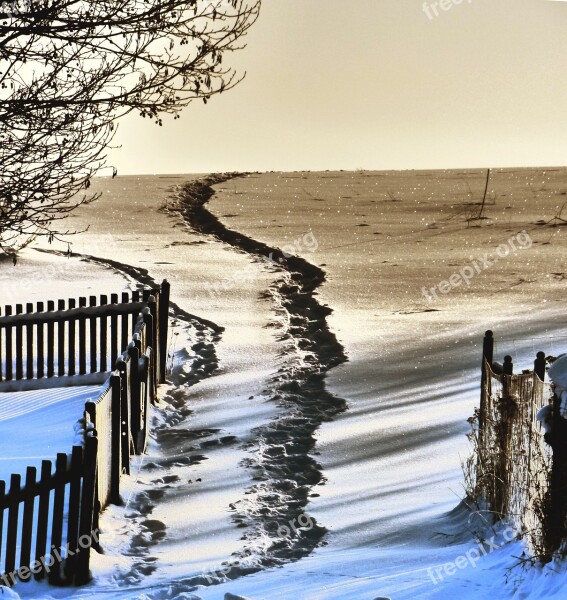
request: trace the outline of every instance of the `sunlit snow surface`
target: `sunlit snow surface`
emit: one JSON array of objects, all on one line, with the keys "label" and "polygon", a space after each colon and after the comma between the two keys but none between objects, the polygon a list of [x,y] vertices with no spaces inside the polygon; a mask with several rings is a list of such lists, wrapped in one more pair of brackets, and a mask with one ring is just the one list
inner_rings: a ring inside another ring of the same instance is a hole
[{"label": "sunlit snow surface", "polygon": [[[559,355],[565,337],[563,262],[565,245],[561,227],[551,227],[553,217],[560,212],[567,181],[566,171],[494,171],[486,222],[466,222],[483,188],[483,172],[271,174],[255,175],[221,184],[209,207],[228,227],[275,246],[292,249],[327,272],[327,280],[317,297],[335,311],[328,321],[350,359],[328,376],[328,389],[346,400],[350,409],[319,429],[316,457],[327,481],[312,489],[308,513],[329,530],[325,546],[298,562],[210,587],[194,584],[202,569],[216,569],[244,544],[229,506],[242,499],[254,473],[240,465],[257,428],[278,414],[279,406],[267,402],[262,391],[283,362],[273,301],[261,295],[277,276],[269,267],[219,243],[191,233],[181,221],[156,211],[167,199],[167,188],[186,179],[122,178],[97,182],[109,195],[78,213],[76,225],[93,224],[74,249],[147,269],[156,280],[166,277],[173,283],[173,299],[181,308],[226,328],[216,347],[220,370],[187,390],[187,409],[179,410],[168,404],[156,414],[157,424],[180,417],[174,428],[191,432],[212,430],[211,439],[235,436],[236,443],[202,448],[203,461],[189,465],[175,465],[166,457],[176,449],[153,443],[138,473],[124,484],[129,500],[155,487],[150,519],[163,525],[165,535],[147,550],[157,569],[141,580],[124,581],[137,557],[114,558],[141,522],[140,513],[124,522],[124,509],[112,508],[103,520],[109,552],[93,560],[95,582],[82,590],[57,590],[18,585],[21,597],[191,598],[222,599],[227,592],[256,600],[414,598],[483,598],[506,597],[562,598],[564,576],[512,569],[523,548],[514,542],[434,583],[427,570],[454,561],[476,547],[474,541],[463,532],[467,519],[447,516],[462,496],[461,458],[466,455],[467,420],[478,402],[479,366],[483,332],[494,329],[498,356],[513,354],[517,370],[530,367],[537,350]],[[532,244],[511,254],[431,303],[422,293],[522,231],[529,233]],[[310,232],[318,246],[300,244]],[[112,233],[112,244],[99,244],[105,234]],[[147,461],[162,467],[148,472]],[[253,277],[236,276],[251,269]]]},{"label": "sunlit snow surface", "polygon": [[40,473],[42,459],[54,460],[57,453],[69,453],[73,444],[75,433],[73,429],[75,422],[83,416],[85,402],[96,398],[101,386],[87,386],[33,391],[0,393],[0,479],[9,482],[11,473],[20,473],[24,481],[26,466],[35,466]]}]

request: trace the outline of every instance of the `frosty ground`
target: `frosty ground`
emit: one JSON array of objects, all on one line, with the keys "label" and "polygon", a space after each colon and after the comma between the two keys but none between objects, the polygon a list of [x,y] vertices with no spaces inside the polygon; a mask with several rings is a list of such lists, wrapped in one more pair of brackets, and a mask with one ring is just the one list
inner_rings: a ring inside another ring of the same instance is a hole
[{"label": "frosty ground", "polygon": [[[324,269],[328,280],[314,293],[320,305],[334,310],[327,320],[349,360],[329,372],[326,389],[349,407],[318,427],[313,456],[324,478],[310,490],[303,521],[328,529],[321,545],[308,555],[244,576],[242,566],[255,569],[273,542],[257,536],[254,517],[264,509],[282,528],[297,528],[254,490],[256,467],[274,448],[262,446],[267,425],[288,409],[270,399],[274,380],[289,366],[305,332],[296,330],[274,294],[265,293],[283,276],[276,264],[189,228],[180,215],[160,210],[173,199],[171,188],[192,178],[187,176],[102,179],[96,183],[106,193],[99,202],[83,207],[71,220],[76,229],[90,228],[75,239],[72,251],[102,259],[86,262],[28,249],[16,266],[2,265],[4,303],[119,291],[140,281],[170,279],[175,306],[174,368],[154,422],[155,435],[146,456],[125,485],[125,507],[111,507],[101,522],[106,555],[93,558],[94,583],[77,591],[20,584],[14,590],[23,598],[87,598],[94,594],[110,598],[222,598],[228,593],[259,599],[487,598],[491,597],[561,598],[564,576],[555,566],[527,571],[518,565],[522,545],[496,530],[493,542],[481,545],[472,537],[465,510],[454,510],[463,494],[460,460],[468,451],[464,434],[478,399],[480,347],[484,330],[494,329],[498,356],[513,354],[517,370],[530,367],[537,349],[553,355],[565,351],[563,232],[560,219],[567,181],[566,170],[493,171],[485,219],[473,221],[485,184],[481,171],[251,174],[218,184],[207,208],[228,228]],[[21,427],[5,415],[0,427],[3,439]],[[53,423],[60,402],[46,408]]]}]

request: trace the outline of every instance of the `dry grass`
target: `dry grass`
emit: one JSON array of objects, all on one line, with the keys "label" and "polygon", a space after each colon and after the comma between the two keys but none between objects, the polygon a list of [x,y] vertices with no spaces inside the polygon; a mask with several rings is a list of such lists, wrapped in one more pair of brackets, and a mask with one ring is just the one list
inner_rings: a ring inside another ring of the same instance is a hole
[{"label": "dry grass", "polygon": [[525,539],[532,557],[548,562],[556,549],[551,547],[549,518],[550,510],[551,450],[543,438],[543,432],[536,420],[536,412],[551,400],[553,393],[550,385],[543,382],[533,373],[509,376],[497,375],[486,365],[486,379],[481,406],[469,420],[471,427],[468,437],[473,452],[463,463],[465,489],[468,497],[479,504],[487,503],[489,516],[494,522],[506,519]]}]

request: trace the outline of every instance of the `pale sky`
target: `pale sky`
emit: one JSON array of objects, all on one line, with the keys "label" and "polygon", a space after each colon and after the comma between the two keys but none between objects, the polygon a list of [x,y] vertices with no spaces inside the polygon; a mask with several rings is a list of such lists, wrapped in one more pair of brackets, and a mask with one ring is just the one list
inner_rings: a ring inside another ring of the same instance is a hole
[{"label": "pale sky", "polygon": [[122,121],[116,141],[123,146],[110,155],[120,174],[149,173],[184,173],[237,170],[391,169],[567,165],[567,2],[542,0],[445,0],[445,12],[432,0],[263,0],[262,15],[247,37],[248,48],[225,59],[248,73],[246,79],[235,89],[212,99],[206,106],[200,102],[189,106],[178,121],[166,119],[160,128],[134,115]]}]

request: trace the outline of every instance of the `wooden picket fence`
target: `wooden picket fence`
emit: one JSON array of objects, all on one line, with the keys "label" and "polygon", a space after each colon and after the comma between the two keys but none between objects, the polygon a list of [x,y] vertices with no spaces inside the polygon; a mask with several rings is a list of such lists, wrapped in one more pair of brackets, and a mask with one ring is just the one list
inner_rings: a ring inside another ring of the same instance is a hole
[{"label": "wooden picket fence", "polygon": [[[4,567],[0,582],[6,586],[12,586],[19,581],[28,581],[34,576],[38,581],[48,576],[51,582],[83,584],[89,581],[90,547],[98,545],[98,537],[94,525],[94,508],[97,453],[98,439],[94,436],[86,436],[84,447],[74,446],[70,457],[64,453],[58,453],[54,473],[52,461],[43,460],[39,481],[35,467],[28,467],[23,487],[20,474],[12,474],[8,493],[4,481],[0,481],[0,539],[2,539],[5,519],[7,523],[5,540],[1,547],[3,551]],[[3,518],[7,510],[7,519]]]},{"label": "wooden picket fence", "polygon": [[[87,307],[86,299],[59,301],[57,312],[53,302],[38,303],[34,313],[31,305],[7,307],[0,321],[0,391],[91,384],[93,374],[104,374],[106,379],[97,398],[86,403],[82,419],[84,438],[83,444],[72,448],[71,454],[58,454],[54,469],[51,461],[43,460],[39,480],[36,467],[28,467],[23,485],[21,474],[12,474],[9,487],[0,480],[0,583],[9,586],[17,582],[48,577],[52,583],[82,585],[90,579],[90,549],[98,547],[98,522],[101,511],[110,503],[120,503],[120,476],[130,471],[130,455],[143,453],[147,441],[149,404],[157,401],[157,383],[165,382],[170,284],[165,280],[160,288],[124,294],[120,304],[116,295],[110,296],[110,305],[102,295],[99,302],[92,296]],[[113,369],[107,372],[109,357]]]},{"label": "wooden picket fence", "polygon": [[[167,329],[167,315],[160,306],[168,292],[168,283],[164,282],[162,289],[124,292],[120,299],[119,294],[107,295],[84,297],[73,299],[33,303],[21,304],[5,306],[3,317],[0,310],[0,391],[7,391],[76,384],[74,380],[46,382],[46,380],[66,377],[83,376],[81,383],[87,381],[86,375],[106,374],[114,365],[120,353],[127,347],[141,311],[146,305],[149,297],[155,292],[158,326]],[[160,355],[155,362],[165,364],[165,356]],[[99,377],[91,377],[91,381],[104,381]]]}]

